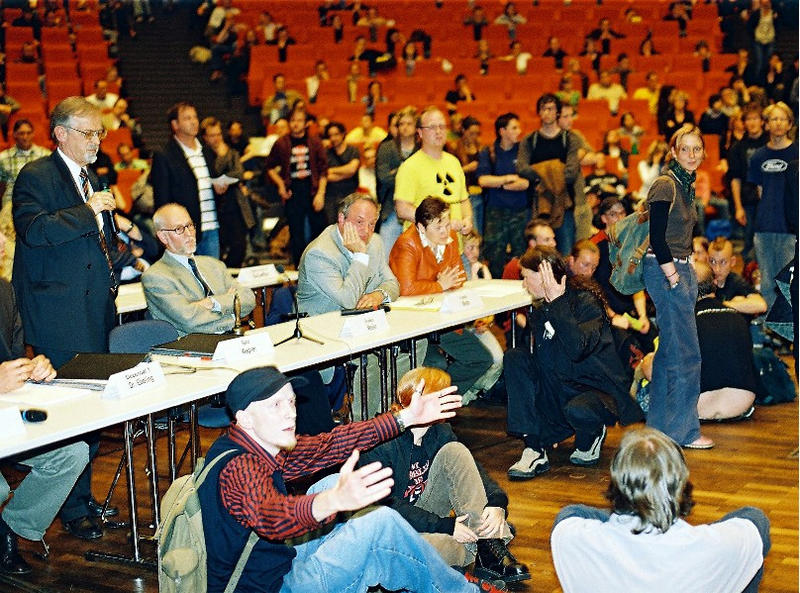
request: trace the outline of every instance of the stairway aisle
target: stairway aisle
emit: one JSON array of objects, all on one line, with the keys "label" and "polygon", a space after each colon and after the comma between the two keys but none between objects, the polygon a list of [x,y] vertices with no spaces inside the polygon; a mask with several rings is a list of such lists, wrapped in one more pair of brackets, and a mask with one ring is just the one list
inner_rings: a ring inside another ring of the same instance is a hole
[{"label": "stairway aisle", "polygon": [[119,40],[119,71],[125,79],[130,98],[130,110],[141,123],[146,146],[153,151],[163,146],[169,136],[166,113],[170,106],[179,101],[189,101],[197,105],[199,119],[213,115],[224,123],[232,119],[244,120],[246,133],[254,134],[259,120],[246,112],[246,98],[228,98],[225,82],[212,84],[208,81],[210,70],[208,64],[195,64],[189,58],[189,50],[194,46],[204,44],[201,26],[193,15],[193,8],[183,3],[175,3],[175,8],[171,13],[157,12],[155,23],[137,25],[137,37],[121,36]]}]

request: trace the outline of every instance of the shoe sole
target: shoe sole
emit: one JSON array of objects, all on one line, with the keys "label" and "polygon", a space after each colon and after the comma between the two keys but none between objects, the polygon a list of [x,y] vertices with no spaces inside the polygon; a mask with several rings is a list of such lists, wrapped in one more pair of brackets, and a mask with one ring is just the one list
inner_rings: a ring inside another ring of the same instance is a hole
[{"label": "shoe sole", "polygon": [[516,481],[520,481],[532,479],[550,470],[549,462],[548,464],[540,466],[529,472],[524,472],[517,470],[508,470],[507,475],[509,479]]},{"label": "shoe sole", "polygon": [[691,444],[686,444],[682,446],[684,449],[699,450],[708,450],[713,448],[714,447],[714,443],[709,444],[705,445],[698,445],[690,443]]},{"label": "shoe sole", "polygon": [[474,575],[482,579],[494,582],[513,583],[529,580],[531,576],[528,572],[520,575],[515,575],[508,577],[503,577],[487,569],[481,567],[481,568],[476,567],[473,571]]},{"label": "shoe sole", "polygon": [[587,461],[579,459],[574,459],[570,458],[570,463],[577,466],[584,467],[589,467],[597,465],[600,461],[599,457],[596,459],[591,461]]}]

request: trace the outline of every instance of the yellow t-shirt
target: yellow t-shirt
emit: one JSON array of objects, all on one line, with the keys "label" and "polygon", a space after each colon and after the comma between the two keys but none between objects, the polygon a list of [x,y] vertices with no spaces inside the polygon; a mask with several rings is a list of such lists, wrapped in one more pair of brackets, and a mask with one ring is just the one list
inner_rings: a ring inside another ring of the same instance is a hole
[{"label": "yellow t-shirt", "polygon": [[[441,198],[450,205],[450,214],[451,220],[462,220],[462,203],[470,198],[466,188],[465,177],[460,163],[456,157],[448,153],[444,152],[441,159],[434,159],[420,149],[401,164],[396,175],[394,199],[402,201],[410,202],[416,207],[427,197],[432,196]],[[402,228],[406,229],[411,223],[407,221]]]}]

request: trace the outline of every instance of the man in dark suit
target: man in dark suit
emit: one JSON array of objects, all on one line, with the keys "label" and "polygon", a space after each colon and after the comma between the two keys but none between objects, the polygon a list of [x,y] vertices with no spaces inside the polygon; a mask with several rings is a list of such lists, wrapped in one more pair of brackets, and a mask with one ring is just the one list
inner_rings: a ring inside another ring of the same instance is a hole
[{"label": "man in dark suit", "polygon": [[[6,503],[0,516],[0,574],[23,575],[31,572],[32,568],[18,552],[18,537],[34,541],[40,541],[89,460],[89,448],[85,442],[73,442],[60,447],[39,449],[30,457],[28,453],[12,460],[31,469],[27,476],[14,488],[14,496],[9,500],[10,488],[4,477],[0,473],[0,505]],[[49,382],[55,378],[56,373],[48,359],[40,354],[32,359],[26,358],[21,319],[17,308],[13,287],[4,279],[0,279],[0,394],[18,389],[28,380]],[[6,237],[0,232],[0,255],[4,252]]]},{"label": "man in dark suit", "polygon": [[161,151],[154,153],[150,180],[153,190],[155,209],[169,203],[178,203],[187,209],[195,226],[197,235],[197,254],[220,259],[219,227],[220,223],[216,206],[216,195],[224,194],[229,184],[213,181],[217,174],[214,166],[217,154],[198,140],[199,122],[195,107],[185,101],[173,106],[167,113],[168,124],[173,135]]},{"label": "man in dark suit", "polygon": [[[17,295],[26,339],[36,354],[44,354],[58,368],[79,352],[107,352],[109,330],[114,326],[117,280],[113,272],[113,262],[118,257],[111,218],[115,204],[114,196],[109,191],[95,191],[98,182],[86,166],[94,161],[105,134],[99,109],[81,97],[69,97],[57,104],[51,115],[50,132],[59,149],[50,155],[27,164],[21,171],[15,184],[12,200],[17,242],[14,261],[13,284]],[[69,532],[86,540],[101,537],[103,532],[94,520],[99,510],[91,497],[90,464],[80,478],[61,511],[61,518]],[[85,438],[95,454],[99,437],[91,435]]]}]

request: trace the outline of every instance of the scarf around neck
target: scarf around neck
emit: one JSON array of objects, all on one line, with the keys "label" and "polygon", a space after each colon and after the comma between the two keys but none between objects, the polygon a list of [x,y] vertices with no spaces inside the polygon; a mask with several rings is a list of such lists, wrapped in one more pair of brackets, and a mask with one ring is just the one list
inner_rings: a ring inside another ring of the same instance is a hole
[{"label": "scarf around neck", "polygon": [[696,177],[696,172],[688,172],[680,165],[676,159],[671,159],[668,164],[668,168],[679,182],[684,194],[687,196],[689,203],[693,202],[695,198],[695,188],[694,184]]}]

